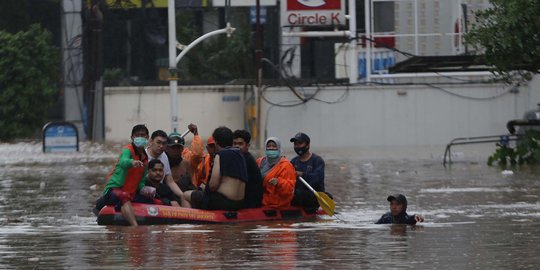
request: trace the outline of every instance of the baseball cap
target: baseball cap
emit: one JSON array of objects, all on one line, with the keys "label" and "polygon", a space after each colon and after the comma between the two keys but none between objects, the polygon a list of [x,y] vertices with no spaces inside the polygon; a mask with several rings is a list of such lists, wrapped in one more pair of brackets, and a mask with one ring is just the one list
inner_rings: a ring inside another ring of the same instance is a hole
[{"label": "baseball cap", "polygon": [[183,146],[185,145],[185,141],[183,137],[179,133],[175,132],[171,132],[168,137],[168,141],[167,145],[170,146]]},{"label": "baseball cap", "polygon": [[296,142],[294,141],[305,142],[310,143],[310,137],[304,133],[300,132],[294,136],[294,137],[290,139],[290,142]]},{"label": "baseball cap", "polygon": [[396,200],[397,202],[406,206],[407,204],[407,200],[405,196],[401,194],[395,194],[387,197],[387,201],[392,202],[390,201]]},{"label": "baseball cap", "polygon": [[207,145],[211,144],[215,144],[215,141],[212,135],[211,137],[209,137],[207,141]]}]

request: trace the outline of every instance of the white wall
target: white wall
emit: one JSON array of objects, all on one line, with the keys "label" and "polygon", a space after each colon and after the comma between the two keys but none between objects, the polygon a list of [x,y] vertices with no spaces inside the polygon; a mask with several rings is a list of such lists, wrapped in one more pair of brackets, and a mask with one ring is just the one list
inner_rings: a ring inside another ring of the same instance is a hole
[{"label": "white wall", "polygon": [[[344,102],[335,104],[327,104],[312,100],[306,104],[291,108],[282,108],[263,106],[262,112],[269,112],[267,116],[261,116],[262,120],[268,119],[266,134],[286,140],[300,130],[309,134],[319,147],[338,147],[336,148],[383,146],[421,146],[444,145],[454,138],[463,137],[507,134],[506,121],[522,117],[524,111],[536,108],[536,103],[540,102],[539,91],[529,87],[520,89],[519,93],[509,93],[510,86],[490,84],[472,84],[468,85],[438,85],[443,89],[437,89],[426,86],[379,86],[373,87],[361,86],[350,88],[348,96]],[[268,89],[267,98],[273,101],[295,100],[290,91],[281,89]],[[321,99],[329,101],[334,100],[344,93],[344,88],[333,87],[324,90],[317,96]],[[469,98],[455,96],[444,91],[449,91]],[[483,98],[483,100],[476,100],[471,98]]]},{"label": "white wall", "polygon": [[[105,92],[105,136],[107,141],[120,141],[129,140],[131,129],[135,124],[145,123],[151,132],[158,129],[162,129],[167,132],[171,132],[169,88],[165,86],[161,87],[106,87]],[[232,129],[244,128],[243,88],[239,87],[206,86],[202,87],[179,87],[178,100],[179,132],[187,130],[188,123],[194,123],[198,125],[200,135],[204,138],[210,136],[214,129],[221,125],[225,125]],[[222,96],[238,96],[241,100],[232,102],[222,100]],[[189,140],[189,136],[185,139]]]},{"label": "white wall", "polygon": [[[444,145],[456,137],[463,137],[507,134],[506,124],[509,120],[521,118],[526,110],[535,109],[540,101],[540,78],[536,78],[516,93],[509,93],[510,87],[502,84],[461,84],[436,85],[442,89],[425,86],[355,86],[325,87],[316,96],[319,100],[332,101],[346,93],[343,103],[327,104],[314,100],[302,105],[290,108],[273,107],[263,101],[261,107],[261,132],[270,136],[276,136],[285,142],[298,131],[303,131],[309,134],[317,147],[326,148],[335,147],[339,148],[362,147],[427,146]],[[128,140],[132,126],[138,123],[146,123],[150,130],[161,129],[170,132],[169,95],[168,87],[117,87],[105,89],[105,111],[106,141]],[[224,125],[233,129],[244,128],[244,89],[240,86],[207,86],[203,87],[180,87],[178,95],[180,132],[191,122],[198,124],[201,136],[208,137],[216,126]],[[296,101],[296,97],[286,88],[270,88],[264,92],[266,97],[273,102]],[[222,101],[222,96],[239,96],[240,101],[226,102]],[[314,88],[303,88],[306,94],[313,93]]]}]

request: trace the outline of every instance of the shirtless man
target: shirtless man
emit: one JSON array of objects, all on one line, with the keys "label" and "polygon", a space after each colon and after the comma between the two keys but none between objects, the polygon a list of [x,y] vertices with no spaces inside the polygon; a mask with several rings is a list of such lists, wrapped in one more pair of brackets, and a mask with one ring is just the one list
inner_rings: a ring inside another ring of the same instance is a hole
[{"label": "shirtless man", "polygon": [[232,148],[233,138],[233,133],[228,127],[220,127],[215,129],[212,136],[216,143],[216,148],[217,152],[214,159],[211,175],[204,191],[187,191],[184,195],[192,204],[195,208],[213,210],[225,210],[234,211],[243,207],[243,203],[245,192],[245,187],[248,180],[245,161],[242,153],[236,148]]},{"label": "shirtless man", "polygon": [[172,132],[169,136],[167,146],[165,152],[168,158],[172,178],[180,188],[183,191],[191,190],[196,188],[191,184],[191,177],[190,166],[189,161],[183,158],[181,153],[183,152],[185,143],[184,137],[183,139],[179,133]]}]

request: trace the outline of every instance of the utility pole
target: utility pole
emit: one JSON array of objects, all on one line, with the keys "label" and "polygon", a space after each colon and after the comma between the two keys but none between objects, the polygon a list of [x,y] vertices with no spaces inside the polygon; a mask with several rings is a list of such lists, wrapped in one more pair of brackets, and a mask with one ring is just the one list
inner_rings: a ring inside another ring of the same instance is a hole
[{"label": "utility pole", "polygon": [[254,128],[252,132],[252,136],[253,136],[256,143],[256,147],[260,147],[259,133],[260,135],[259,123],[260,123],[259,119],[260,111],[260,93],[262,85],[262,59],[263,55],[261,37],[261,32],[260,9],[261,9],[260,0],[256,0],[256,48],[255,52],[256,62],[256,77],[257,75],[256,81],[257,87],[254,94],[254,98],[256,103],[256,108],[255,123],[253,124]]},{"label": "utility pole", "polygon": [[177,68],[176,53],[176,31],[175,8],[175,0],[168,0],[168,41],[169,63],[169,75],[170,97],[171,107],[170,105],[171,125],[171,130],[176,133],[178,126],[178,119],[177,96],[177,82],[178,78],[177,74],[178,72]]},{"label": "utility pole", "polygon": [[102,136],[101,120],[102,108],[101,100],[102,88],[101,80],[103,71],[102,58],[102,31],[103,15],[96,0],[92,0],[90,3],[90,8],[88,24],[85,37],[88,51],[88,55],[85,60],[86,65],[85,72],[85,92],[88,92],[86,102],[88,110],[87,109],[88,121],[87,125],[88,127],[88,139],[92,140],[96,139],[101,140]]},{"label": "utility pole", "polygon": [[83,56],[82,43],[83,43],[81,10],[82,12],[82,0],[62,0],[62,61],[64,104],[64,120],[71,122],[76,125],[80,135],[80,139],[86,139],[87,133],[87,128],[83,120],[84,109],[83,98]]},{"label": "utility pole", "polygon": [[168,0],[168,34],[169,56],[169,83],[170,89],[171,111],[171,129],[176,132],[178,128],[177,91],[177,79],[178,81],[177,72],[178,74],[177,66],[179,62],[191,49],[204,40],[210,37],[221,34],[226,34],[229,38],[236,29],[232,27],[228,21],[226,27],[207,33],[191,42],[189,45],[182,49],[182,52],[176,57],[176,33],[175,10],[175,0]]}]

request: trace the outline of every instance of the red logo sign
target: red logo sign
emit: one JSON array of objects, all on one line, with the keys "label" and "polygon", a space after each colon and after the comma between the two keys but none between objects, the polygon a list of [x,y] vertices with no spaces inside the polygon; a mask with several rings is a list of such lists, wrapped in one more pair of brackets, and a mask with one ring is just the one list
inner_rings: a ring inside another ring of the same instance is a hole
[{"label": "red logo sign", "polygon": [[337,10],[341,9],[341,0],[287,0],[287,9],[290,10]]}]

